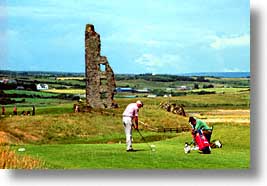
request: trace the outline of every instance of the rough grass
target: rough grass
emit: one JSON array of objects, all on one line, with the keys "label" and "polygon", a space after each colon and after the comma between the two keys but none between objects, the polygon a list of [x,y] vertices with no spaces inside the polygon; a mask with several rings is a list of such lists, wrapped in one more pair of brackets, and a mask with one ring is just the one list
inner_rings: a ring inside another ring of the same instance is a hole
[{"label": "rough grass", "polygon": [[[138,99],[116,99],[120,106],[118,109],[104,110],[94,110],[90,113],[73,113],[72,104],[62,104],[55,106],[36,107],[36,116],[19,116],[5,117],[0,120],[0,129],[7,134],[12,136],[19,142],[40,144],[49,143],[95,143],[120,142],[124,137],[124,133],[122,125],[122,112],[129,102],[134,102]],[[221,95],[211,95],[195,96],[191,96],[175,97],[167,100],[163,98],[146,98],[141,100],[144,102],[144,108],[140,109],[139,115],[141,121],[151,128],[176,128],[189,127],[188,123],[188,117],[184,117],[167,112],[159,107],[160,102],[168,101],[179,104],[181,100],[185,103],[195,104],[199,103],[200,104],[204,103],[209,105],[213,105],[221,101],[224,105],[226,101],[219,99]],[[234,105],[231,110],[221,109],[217,106],[215,110],[210,107],[198,107],[199,111],[185,105],[185,110],[187,114],[196,116],[208,122],[208,124],[225,123],[235,123],[239,120],[248,126],[249,124],[249,114],[248,109],[238,109],[237,111],[233,111]],[[238,104],[235,107],[239,108],[240,100],[245,99],[241,96],[248,98],[246,94],[240,93],[242,95],[229,94],[224,97],[230,97],[233,104]],[[160,140],[173,137],[173,134],[156,135],[147,133],[152,140]],[[148,130],[145,126],[140,124],[141,129]]]},{"label": "rough grass", "polygon": [[[27,116],[14,116],[10,118],[5,118],[0,124],[1,129],[7,133],[15,137],[20,141],[26,143],[36,143],[40,144],[47,143],[97,143],[116,142],[124,140],[124,133],[121,118],[121,114],[114,115],[113,113],[102,113],[94,112],[92,113],[77,113],[45,115]],[[173,136],[173,134],[165,135],[158,135],[153,138],[153,134],[149,134],[152,138],[152,139],[157,140],[165,139]],[[175,125],[175,118],[173,118],[173,122]],[[139,128],[142,129],[142,126]]]},{"label": "rough grass", "polygon": [[44,163],[36,159],[34,159],[28,156],[20,156],[18,155],[12,150],[8,147],[4,146],[0,146],[0,169],[40,169],[45,167]]},{"label": "rough grass", "polygon": [[[187,126],[188,117],[184,117],[169,113],[159,108],[159,103],[168,101],[171,103],[184,104],[187,114],[198,116],[204,120],[209,121],[215,128],[212,138],[221,140],[224,144],[223,148],[213,150],[211,155],[199,155],[196,151],[186,155],[183,151],[184,142],[192,140],[189,132],[177,134],[175,133],[162,133],[150,132],[140,124],[141,131],[147,142],[156,144],[157,148],[156,153],[152,153],[146,143],[144,143],[138,133],[134,132],[133,136],[134,140],[134,147],[140,151],[131,154],[125,153],[125,137],[123,128],[121,115],[125,107],[131,102],[135,102],[138,99],[116,99],[120,107],[118,109],[104,110],[94,110],[90,113],[72,113],[72,104],[68,103],[57,105],[46,105],[42,107],[36,107],[36,116],[5,116],[0,118],[0,132],[4,133],[3,144],[13,144],[20,145],[12,147],[19,153],[23,156],[39,157],[42,161],[46,162],[45,166],[49,168],[79,169],[82,168],[137,168],[162,168],[166,169],[195,168],[209,168],[213,169],[217,168],[238,169],[248,168],[250,159],[250,123],[248,123],[249,115],[249,92],[241,92],[237,93],[232,93],[208,95],[199,96],[195,95],[166,98],[146,98],[142,99],[145,105],[139,112],[140,120],[152,127],[180,127]],[[16,149],[22,146],[26,148],[26,152],[19,152]],[[246,122],[236,122],[238,118]],[[209,120],[218,119],[217,121],[210,122]],[[8,107],[7,110],[11,111],[12,107]]]}]

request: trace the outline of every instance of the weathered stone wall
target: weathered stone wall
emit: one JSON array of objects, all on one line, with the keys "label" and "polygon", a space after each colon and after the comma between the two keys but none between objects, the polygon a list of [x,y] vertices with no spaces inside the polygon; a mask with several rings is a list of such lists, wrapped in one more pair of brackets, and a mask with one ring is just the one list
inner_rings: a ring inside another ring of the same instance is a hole
[{"label": "weathered stone wall", "polygon": [[100,35],[95,32],[93,25],[87,23],[85,33],[85,62],[86,70],[85,68],[86,78],[86,101],[87,105],[96,108],[111,108],[113,100],[114,93],[115,87],[115,80],[113,71],[108,62],[106,57],[100,55],[101,45],[100,39]]}]

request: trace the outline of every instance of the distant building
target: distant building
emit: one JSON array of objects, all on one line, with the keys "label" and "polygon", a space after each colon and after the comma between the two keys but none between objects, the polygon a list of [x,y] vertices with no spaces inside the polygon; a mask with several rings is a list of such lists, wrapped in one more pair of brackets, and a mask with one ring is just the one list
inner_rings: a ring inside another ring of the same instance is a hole
[{"label": "distant building", "polygon": [[116,90],[116,92],[121,92],[136,93],[149,93],[150,92],[149,89],[145,88],[143,89],[136,89],[128,87],[117,87]]},{"label": "distant building", "polygon": [[176,88],[179,90],[190,90],[192,88],[185,86],[180,86]]},{"label": "distant building", "polygon": [[142,89],[139,89],[135,90],[135,92],[140,93],[149,93],[150,91],[146,88]]},{"label": "distant building", "polygon": [[17,88],[15,89],[20,90],[24,90],[26,88],[23,86],[17,86]]},{"label": "distant building", "polygon": [[2,79],[1,81],[0,79],[0,83],[7,84],[9,80],[7,79]]},{"label": "distant building", "polygon": [[36,86],[37,90],[48,90],[48,85],[46,84],[37,84]]},{"label": "distant building", "polygon": [[135,89],[127,87],[117,87],[116,90],[116,92],[131,92],[131,93],[135,92]]},{"label": "distant building", "polygon": [[0,90],[7,90],[16,89],[17,87],[17,81],[15,80],[6,79],[2,79],[1,81],[0,79]]},{"label": "distant building", "polygon": [[162,97],[172,97],[172,95],[171,94],[167,95],[166,94]]},{"label": "distant building", "polygon": [[17,81],[12,79],[2,79],[1,81],[0,79],[0,83],[7,84],[17,84]]},{"label": "distant building", "polygon": [[151,94],[146,97],[150,98],[154,98],[158,96],[157,95]]}]

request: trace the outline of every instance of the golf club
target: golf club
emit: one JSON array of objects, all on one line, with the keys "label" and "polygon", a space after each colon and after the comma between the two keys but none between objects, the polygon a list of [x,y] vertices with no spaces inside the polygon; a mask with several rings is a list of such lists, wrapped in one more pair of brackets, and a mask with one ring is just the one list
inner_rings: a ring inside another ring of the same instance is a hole
[{"label": "golf club", "polygon": [[152,148],[145,139],[139,130],[140,129],[136,129],[139,134],[144,142],[148,145],[151,151],[155,151],[156,150]]}]

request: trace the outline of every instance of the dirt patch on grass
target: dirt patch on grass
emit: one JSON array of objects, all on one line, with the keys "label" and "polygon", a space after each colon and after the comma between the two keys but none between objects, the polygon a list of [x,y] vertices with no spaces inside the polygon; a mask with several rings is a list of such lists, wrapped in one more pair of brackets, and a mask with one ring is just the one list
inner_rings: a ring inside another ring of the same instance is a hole
[{"label": "dirt patch on grass", "polygon": [[248,124],[250,123],[250,119],[244,118],[243,120],[242,118],[240,119],[224,118],[214,118],[210,119],[206,119],[205,121],[208,123],[235,123],[244,124]]},{"label": "dirt patch on grass", "polygon": [[0,131],[0,144],[10,144],[19,143],[20,141],[19,139],[3,131]]},{"label": "dirt patch on grass", "polygon": [[210,112],[205,113],[208,115],[248,115],[249,117],[250,113],[250,110],[248,109],[241,110],[241,109],[234,110],[222,109],[217,109],[219,110],[214,110]]},{"label": "dirt patch on grass", "polygon": [[26,139],[28,141],[37,141],[40,139],[37,137],[32,135],[25,132],[21,130],[16,128],[15,130],[14,128],[14,132],[19,136],[23,136],[21,137],[25,140]]},{"label": "dirt patch on grass", "polygon": [[250,124],[250,110],[248,109],[235,109],[237,110],[231,109],[233,110],[225,109],[218,109],[214,110],[200,114],[197,113],[193,115],[207,122],[208,123],[229,123],[246,124]]}]

